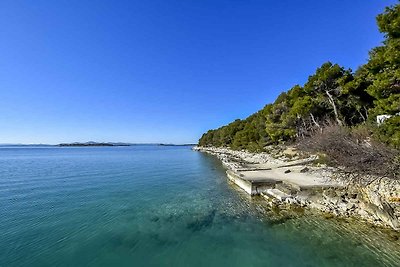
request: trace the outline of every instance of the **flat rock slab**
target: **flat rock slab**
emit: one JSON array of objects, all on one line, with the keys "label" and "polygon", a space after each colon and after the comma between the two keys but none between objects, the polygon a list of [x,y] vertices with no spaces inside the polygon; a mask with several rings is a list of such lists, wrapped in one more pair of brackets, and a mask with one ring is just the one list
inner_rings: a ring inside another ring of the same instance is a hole
[{"label": "flat rock slab", "polygon": [[256,164],[246,164],[244,168],[239,169],[245,171],[250,170],[267,170],[279,168],[284,168],[294,166],[304,166],[315,161],[317,157],[311,157],[309,158],[296,160],[288,161],[277,160],[269,162]]},{"label": "flat rock slab", "polygon": [[[342,186],[334,181],[325,178],[320,175],[311,173],[303,173],[299,171],[305,167],[303,166],[294,166],[289,168],[283,168],[267,170],[240,171],[240,177],[245,180],[252,182],[261,182],[266,181],[270,182],[274,181],[277,183],[281,182],[289,185],[300,190],[303,189],[328,188],[333,187],[337,188]],[[290,169],[290,172],[284,172]]]}]

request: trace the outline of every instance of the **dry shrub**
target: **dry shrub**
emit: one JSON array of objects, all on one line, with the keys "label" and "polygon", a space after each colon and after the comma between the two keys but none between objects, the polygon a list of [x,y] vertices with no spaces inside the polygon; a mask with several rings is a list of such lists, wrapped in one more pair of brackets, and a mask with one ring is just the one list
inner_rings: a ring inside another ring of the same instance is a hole
[{"label": "dry shrub", "polygon": [[379,142],[372,140],[364,129],[358,129],[354,132],[350,129],[346,127],[341,127],[335,124],[331,124],[326,126],[320,131],[315,132],[312,136],[299,140],[298,147],[303,150],[314,153],[324,153],[326,156],[330,165],[340,167],[343,171],[355,174],[364,175],[370,175],[398,179],[400,172],[400,161],[399,152],[390,148]]}]

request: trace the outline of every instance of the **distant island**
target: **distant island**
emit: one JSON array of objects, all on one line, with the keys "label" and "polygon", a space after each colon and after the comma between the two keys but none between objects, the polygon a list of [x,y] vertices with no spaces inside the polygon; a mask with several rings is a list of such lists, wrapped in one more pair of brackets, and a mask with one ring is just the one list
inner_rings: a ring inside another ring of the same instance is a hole
[{"label": "distant island", "polygon": [[168,146],[194,146],[197,144],[186,144],[158,143],[150,143],[138,144],[132,143],[112,142],[96,142],[91,141],[87,142],[81,142],[65,143],[61,143],[56,146],[65,147],[85,147],[104,146],[128,146],[145,145],[149,145]]},{"label": "distant island", "polygon": [[132,144],[126,143],[116,143],[106,142],[108,143],[102,142],[87,142],[83,143],[79,142],[75,142],[73,143],[64,143],[58,144],[58,146],[63,147],[86,147],[91,146],[89,147],[98,146],[129,146]]}]

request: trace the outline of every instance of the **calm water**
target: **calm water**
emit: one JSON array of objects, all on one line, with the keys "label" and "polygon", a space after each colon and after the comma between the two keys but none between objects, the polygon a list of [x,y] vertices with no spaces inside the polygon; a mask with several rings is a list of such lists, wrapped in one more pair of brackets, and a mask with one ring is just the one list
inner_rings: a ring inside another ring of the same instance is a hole
[{"label": "calm water", "polygon": [[134,146],[128,147],[60,148],[53,147],[33,148],[0,148],[0,266],[400,266],[400,245],[393,233],[352,222],[323,219],[320,215],[302,215],[283,211],[269,210],[257,199],[251,200],[227,182],[223,168],[215,158],[198,152],[193,152],[187,147]]}]

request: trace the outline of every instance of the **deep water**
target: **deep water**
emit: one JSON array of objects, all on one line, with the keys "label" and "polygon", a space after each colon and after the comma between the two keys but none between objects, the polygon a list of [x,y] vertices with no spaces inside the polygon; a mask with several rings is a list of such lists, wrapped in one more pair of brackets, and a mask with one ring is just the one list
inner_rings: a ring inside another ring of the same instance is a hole
[{"label": "deep water", "polygon": [[224,170],[218,160],[209,155],[191,151],[189,147],[133,146],[123,147],[1,147],[0,153],[0,266],[262,266],[400,266],[400,245],[397,234],[352,220],[326,219],[319,214],[271,210],[256,198],[252,200],[227,181]]}]

